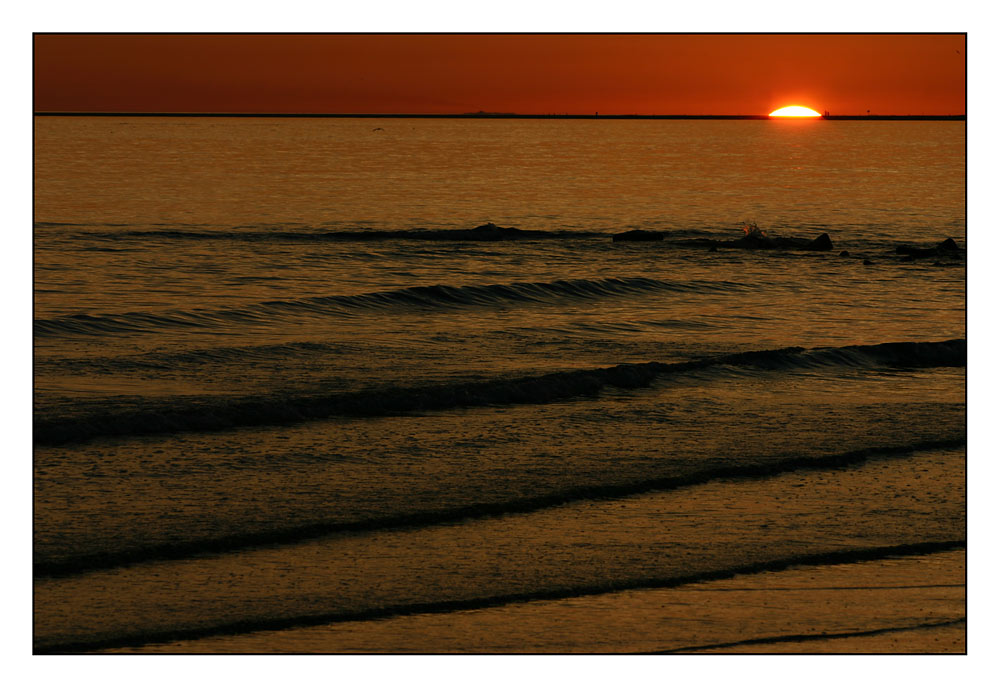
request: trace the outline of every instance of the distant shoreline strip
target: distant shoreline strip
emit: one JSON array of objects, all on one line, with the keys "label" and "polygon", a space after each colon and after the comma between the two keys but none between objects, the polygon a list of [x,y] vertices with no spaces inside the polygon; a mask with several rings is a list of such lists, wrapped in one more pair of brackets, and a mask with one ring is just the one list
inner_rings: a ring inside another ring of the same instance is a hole
[{"label": "distant shoreline strip", "polygon": [[602,584],[502,594],[477,598],[402,604],[353,611],[333,612],[277,618],[248,619],[201,627],[126,633],[88,639],[69,640],[48,644],[43,640],[35,638],[34,654],[71,654],[183,641],[191,641],[214,636],[235,635],[348,622],[369,621],[419,614],[441,614],[501,607],[517,603],[559,600],[607,594],[639,589],[672,588],[690,584],[729,579],[737,576],[780,571],[797,566],[828,566],[875,561],[892,557],[928,555],[961,549],[966,546],[965,540],[949,540],[838,550],[755,562],[685,575],[631,580]]},{"label": "distant shoreline strip", "polygon": [[[422,114],[332,113],[193,113],[159,112],[43,112],[34,112],[34,116],[83,117],[203,117],[226,118],[311,118],[372,119],[514,119],[601,120],[761,120],[780,119],[764,115],[700,115],[580,114],[536,114],[490,113]],[[825,115],[814,119],[849,121],[965,121],[966,115]]]}]

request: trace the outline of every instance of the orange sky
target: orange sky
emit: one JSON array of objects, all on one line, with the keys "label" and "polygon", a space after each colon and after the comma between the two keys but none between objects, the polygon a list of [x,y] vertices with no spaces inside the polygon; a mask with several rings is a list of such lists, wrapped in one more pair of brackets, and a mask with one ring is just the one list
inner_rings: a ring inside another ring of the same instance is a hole
[{"label": "orange sky", "polygon": [[788,103],[844,114],[965,114],[965,35],[36,35],[34,41],[34,110],[39,111],[432,113],[486,111],[531,114],[765,114]]}]

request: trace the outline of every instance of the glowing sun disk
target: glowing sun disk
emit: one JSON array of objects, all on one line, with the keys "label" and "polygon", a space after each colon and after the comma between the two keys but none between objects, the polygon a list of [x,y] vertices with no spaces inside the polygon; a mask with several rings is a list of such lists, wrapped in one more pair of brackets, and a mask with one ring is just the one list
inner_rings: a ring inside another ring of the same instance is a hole
[{"label": "glowing sun disk", "polygon": [[809,108],[801,106],[794,105],[780,108],[770,113],[769,117],[819,117],[821,114]]}]

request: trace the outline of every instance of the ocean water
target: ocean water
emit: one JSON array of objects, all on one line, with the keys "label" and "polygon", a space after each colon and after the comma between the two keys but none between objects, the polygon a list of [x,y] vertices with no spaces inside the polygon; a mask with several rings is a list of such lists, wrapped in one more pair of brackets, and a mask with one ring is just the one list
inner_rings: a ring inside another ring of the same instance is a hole
[{"label": "ocean water", "polygon": [[[483,120],[40,117],[35,119],[34,530],[35,651],[318,652],[963,651],[965,502],[965,123],[953,122]],[[833,251],[749,250],[712,245],[737,238],[751,220],[773,237],[832,238]],[[634,229],[663,232],[661,242],[613,242],[612,235]],[[950,236],[961,249],[913,258],[896,247],[931,248]],[[469,233],[487,222],[522,231]]]}]

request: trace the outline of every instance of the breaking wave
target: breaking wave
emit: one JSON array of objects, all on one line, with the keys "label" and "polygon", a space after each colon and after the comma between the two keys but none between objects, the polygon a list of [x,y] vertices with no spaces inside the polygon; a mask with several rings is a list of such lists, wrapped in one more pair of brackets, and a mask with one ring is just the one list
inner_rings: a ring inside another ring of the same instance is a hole
[{"label": "breaking wave", "polygon": [[577,300],[594,300],[661,292],[744,292],[750,288],[737,282],[704,280],[674,281],[635,277],[631,278],[581,279],[503,284],[456,286],[443,285],[418,286],[395,290],[351,295],[338,295],[263,302],[242,307],[213,310],[182,310],[156,313],[139,311],[116,314],[78,314],[34,320],[35,337],[51,337],[81,335],[110,335],[166,329],[204,329],[309,316],[348,316],[366,311],[420,311],[449,309],[498,307],[520,304],[548,305]]},{"label": "breaking wave", "polygon": [[626,363],[610,367],[458,383],[405,387],[390,386],[356,392],[280,394],[233,398],[198,398],[154,404],[138,410],[111,410],[68,417],[35,415],[35,445],[54,445],[103,437],[223,430],[240,427],[291,424],[337,416],[370,417],[408,414],[457,408],[517,404],[541,404],[599,393],[606,388],[635,389],[646,387],[659,377],[696,371],[748,368],[773,371],[815,369],[836,366],[860,369],[889,368],[961,367],[966,363],[966,343],[963,338],[937,342],[905,342],[810,349],[796,347],[733,354],[673,363]]}]

